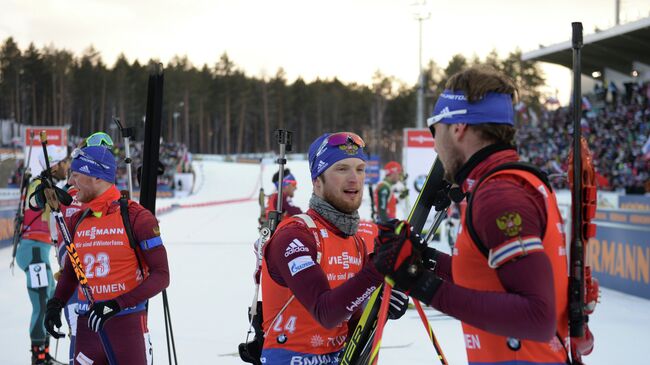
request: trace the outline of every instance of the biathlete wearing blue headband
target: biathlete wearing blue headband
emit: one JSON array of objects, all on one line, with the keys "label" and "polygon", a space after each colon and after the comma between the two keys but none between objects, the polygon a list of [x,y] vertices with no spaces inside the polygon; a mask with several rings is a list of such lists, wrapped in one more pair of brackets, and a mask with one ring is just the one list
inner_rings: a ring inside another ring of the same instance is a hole
[{"label": "biathlete wearing blue headband", "polygon": [[309,149],[309,164],[312,180],[314,180],[330,167],[338,161],[348,158],[357,158],[365,162],[368,158],[364,151],[365,143],[357,134],[350,132],[341,132],[337,133],[326,133],[315,140],[311,145]]},{"label": "biathlete wearing blue headband", "polygon": [[427,119],[429,127],[437,123],[451,124],[462,123],[473,125],[487,123],[503,124],[514,126],[514,115],[512,103],[512,96],[509,94],[490,92],[486,93],[481,99],[475,102],[469,102],[463,91],[454,91],[446,89],[440,96],[434,108],[433,116]]},{"label": "biathlete wearing blue headband", "polygon": [[[282,182],[282,203],[281,208],[283,213],[283,217],[287,216],[291,216],[302,213],[302,210],[298,207],[294,205],[292,199],[297,188],[297,183],[296,179],[289,169],[284,169],[284,176]],[[266,207],[265,214],[267,219],[270,212],[277,209],[278,191],[277,191],[269,196]],[[279,190],[279,186],[278,181],[280,173],[276,172],[273,177],[273,182],[276,188]]]},{"label": "biathlete wearing blue headband", "polygon": [[120,193],[114,184],[116,167],[115,158],[100,137],[98,144],[73,151],[72,172],[69,182],[77,189],[76,199],[84,205],[84,210],[76,212],[66,218],[66,225],[73,233],[72,241],[85,268],[88,285],[92,290],[95,301],[93,305],[79,290],[78,282],[68,254],[64,259],[63,269],[52,299],[48,301],[44,322],[46,330],[57,338],[63,335],[56,329],[61,327],[61,313],[67,302],[76,294],[79,299],[73,358],[75,363],[92,364],[108,364],[111,357],[114,364],[146,364],[150,362],[152,349],[147,326],[147,301],[169,285],[169,270],[167,256],[156,217],[148,210],[132,200],[121,200]]},{"label": "biathlete wearing blue headband", "polygon": [[373,260],[379,271],[395,280],[396,287],[408,291],[410,295],[442,312],[461,320],[469,364],[568,364],[568,353],[588,354],[593,346],[593,338],[587,328],[585,339],[572,339],[568,344],[568,285],[567,262],[563,224],[554,194],[543,173],[531,165],[522,164],[513,144],[514,136],[513,100],[516,90],[513,81],[499,72],[483,68],[471,68],[451,76],[427,123],[435,139],[435,148],[445,169],[445,177],[460,187],[469,197],[462,203],[461,226],[452,256],[412,242],[408,233],[400,235],[395,230],[395,224],[382,226]]},{"label": "biathlete wearing blue headband", "polygon": [[[337,365],[348,334],[348,322],[354,325],[364,306],[365,302],[384,278],[376,271],[368,257],[374,238],[361,235],[358,209],[361,203],[365,176],[365,142],[356,134],[349,132],[325,133],[315,140],[308,149],[313,192],[307,213],[284,219],[264,249],[261,280],[264,318],[263,329],[265,333],[261,362],[266,365],[305,364]],[[394,299],[392,314],[394,319],[405,312],[409,299],[404,295]]]}]

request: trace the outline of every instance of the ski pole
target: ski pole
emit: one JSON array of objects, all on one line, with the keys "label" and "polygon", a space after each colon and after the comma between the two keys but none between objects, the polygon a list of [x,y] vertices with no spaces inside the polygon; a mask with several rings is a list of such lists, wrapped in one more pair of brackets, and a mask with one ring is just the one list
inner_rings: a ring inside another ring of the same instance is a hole
[{"label": "ski pole", "polygon": [[[440,160],[436,159],[433,164],[423,186],[409,215],[407,220],[415,233],[420,233],[425,224],[431,208],[435,206],[438,211],[437,216],[430,230],[434,232],[438,227],[444,216],[445,209],[442,208],[445,202],[448,206],[452,200],[445,200],[444,203],[439,202],[437,196],[440,191],[448,193],[450,184],[443,180],[444,172],[444,168]],[[353,336],[344,353],[341,364],[365,364],[365,358],[369,356],[367,353],[367,346],[363,347],[359,350],[359,344],[363,341],[367,342],[374,337],[373,346],[377,336],[383,334],[377,330],[376,333],[371,331],[361,339]],[[376,310],[376,301],[373,305],[367,304],[361,319],[354,333],[363,330],[362,326],[368,326],[368,321],[363,321],[367,311]],[[428,332],[433,333],[432,328],[425,316],[422,320]],[[385,320],[381,322],[378,320],[370,323],[371,328],[375,326],[385,326]],[[379,347],[372,346],[370,357],[375,359],[378,355],[373,355],[375,351],[379,352]],[[442,354],[441,348],[434,343],[436,350],[440,349],[438,356],[445,358]],[[381,302],[381,306],[390,300],[383,296]],[[350,361],[356,358],[358,360],[354,363]],[[386,280],[391,280],[387,276]],[[429,336],[433,340],[436,338]]]},{"label": "ski pole", "polygon": [[115,122],[119,129],[123,140],[125,151],[125,157],[124,162],[126,163],[127,173],[127,181],[129,193],[129,197],[133,197],[133,192],[132,169],[132,161],[130,151],[130,140],[133,136],[134,128],[132,127],[125,127],[117,117],[113,117],[113,121]]},{"label": "ski pole", "polygon": [[[47,135],[45,131],[41,131],[40,136],[46,167],[44,174],[46,187],[45,192],[46,201],[56,222],[58,227],[62,234],[68,256],[82,291],[91,306],[95,303],[94,297],[88,283],[88,280],[86,275],[77,250],[72,240],[71,235],[65,223],[63,215],[61,212],[58,199],[53,189],[55,185],[52,176],[47,149]],[[99,330],[99,337],[110,365],[117,365],[114,353],[104,330]]]},{"label": "ski pole", "polygon": [[434,347],[438,355],[438,359],[439,359],[442,365],[447,365],[448,363],[433,331],[433,329],[425,314],[421,304],[417,299],[413,299],[414,305],[418,313]]},{"label": "ski pole", "polygon": [[447,215],[447,211],[448,210],[444,209],[442,210],[437,212],[434,218],[434,220],[428,231],[424,241],[428,243],[433,237],[438,228]]},{"label": "ski pole", "polygon": [[19,202],[14,222],[14,233],[12,243],[12,259],[10,265],[10,269],[13,276],[15,260],[17,251],[17,247],[22,236],[23,225],[24,221],[24,212],[27,199],[27,194],[31,177],[31,170],[30,166],[33,143],[34,131],[30,129],[30,144],[26,163],[23,167],[22,171]]},{"label": "ski pole", "polygon": [[[171,340],[171,346],[173,353],[174,363],[177,364],[177,359],[175,343],[173,332],[171,317],[169,306],[168,297],[166,291],[163,291],[162,295],[163,297],[163,306],[165,318],[166,336],[167,343],[168,349],[170,344],[170,338]],[[171,356],[168,351],[169,361],[171,365]]]}]

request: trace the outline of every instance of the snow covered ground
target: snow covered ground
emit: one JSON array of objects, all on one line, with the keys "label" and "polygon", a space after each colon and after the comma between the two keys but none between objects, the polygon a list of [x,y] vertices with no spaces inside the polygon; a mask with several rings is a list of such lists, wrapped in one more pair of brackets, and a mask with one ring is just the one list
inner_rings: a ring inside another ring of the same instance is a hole
[{"label": "snow covered ground", "polygon": [[[246,308],[250,303],[253,292],[251,271],[254,265],[252,243],[257,237],[256,229],[259,212],[257,197],[260,169],[259,165],[218,162],[200,162],[196,164],[197,174],[196,194],[186,198],[158,200],[157,207],[250,198],[244,202],[192,208],[178,208],[160,216],[162,235],[169,254],[171,282],[168,292],[179,363],[184,364],[242,364],[236,353],[238,344],[245,338],[247,327]],[[593,354],[586,358],[588,364],[650,364],[650,301],[603,288],[601,301],[590,325],[596,337],[596,346]],[[8,268],[11,248],[1,248],[0,253],[0,350],[5,364],[27,364],[29,360],[28,328],[30,308],[25,286],[24,274],[18,270],[13,277]],[[379,361],[383,364],[437,364],[433,349],[415,311],[409,311],[401,320],[388,322]],[[436,334],[450,364],[466,364],[466,359],[460,324],[454,319],[429,309],[428,314]],[[151,301],[149,324],[154,345],[155,364],[167,363],[162,302],[159,295]],[[294,202],[304,209],[312,192],[307,163],[303,161],[291,162],[287,164],[299,182]],[[262,180],[267,194],[273,191],[270,180],[277,167],[270,164],[263,169]],[[58,358],[63,359],[68,347],[68,340],[59,343]],[[361,217],[370,217],[367,199],[361,209]],[[436,248],[444,250],[446,245],[439,244]]]}]

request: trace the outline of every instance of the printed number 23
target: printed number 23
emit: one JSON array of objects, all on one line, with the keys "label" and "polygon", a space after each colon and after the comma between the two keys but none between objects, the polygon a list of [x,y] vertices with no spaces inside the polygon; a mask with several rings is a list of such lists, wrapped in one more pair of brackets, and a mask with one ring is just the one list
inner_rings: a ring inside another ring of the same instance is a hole
[{"label": "printed number 23", "polygon": [[109,255],[105,253],[98,253],[97,256],[90,254],[86,254],[84,257],[84,264],[87,278],[100,277],[104,277],[108,275],[110,268]]},{"label": "printed number 23", "polygon": [[273,328],[274,331],[279,332],[283,332],[283,327],[285,332],[286,331],[291,334],[295,332],[296,327],[296,323],[297,317],[295,316],[291,316],[287,319],[286,324],[285,322],[283,326],[283,317],[281,314],[277,319]]}]

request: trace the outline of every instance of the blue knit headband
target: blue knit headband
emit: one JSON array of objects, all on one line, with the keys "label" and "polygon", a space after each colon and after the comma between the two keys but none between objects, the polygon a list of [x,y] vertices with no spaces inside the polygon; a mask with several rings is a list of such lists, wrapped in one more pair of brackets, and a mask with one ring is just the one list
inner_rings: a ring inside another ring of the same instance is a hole
[{"label": "blue knit headband", "polygon": [[475,102],[470,103],[462,91],[457,91],[445,90],[439,97],[434,109],[433,116],[427,119],[428,127],[437,123],[452,124],[463,123],[472,125],[477,124],[489,123],[504,124],[514,126],[514,113],[511,95],[502,93],[489,92],[481,99]]}]

